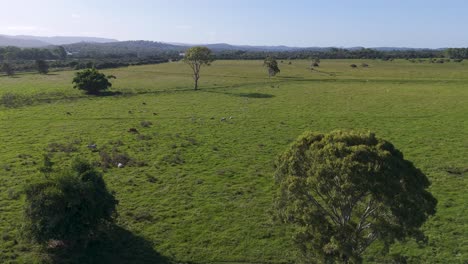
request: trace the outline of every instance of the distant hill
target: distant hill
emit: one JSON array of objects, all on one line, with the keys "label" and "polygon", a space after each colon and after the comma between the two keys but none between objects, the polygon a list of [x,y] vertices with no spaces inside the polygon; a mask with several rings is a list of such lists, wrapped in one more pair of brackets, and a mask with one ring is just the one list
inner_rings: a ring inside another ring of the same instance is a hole
[{"label": "distant hill", "polygon": [[29,47],[43,47],[53,45],[62,45],[76,43],[80,42],[97,43],[117,42],[118,40],[113,39],[90,37],[64,36],[60,36],[46,37],[38,36],[20,35],[16,36],[0,35],[0,46],[6,46]]},{"label": "distant hill", "polygon": [[50,44],[39,40],[29,39],[23,39],[13,38],[8,36],[0,35],[0,47],[3,46],[14,46],[22,48],[42,47],[49,46]]},{"label": "distant hill", "polygon": [[69,36],[56,36],[48,37],[34,36],[21,35],[17,36],[14,36],[15,38],[29,40],[37,40],[52,44],[53,45],[62,45],[76,43],[80,42],[99,43],[118,42],[118,40],[114,39],[103,38],[91,37]]},{"label": "distant hill", "polygon": [[[218,43],[216,44],[207,44],[201,45],[207,47],[215,51],[223,51],[234,50],[255,51],[290,51],[304,49],[304,48],[293,47],[283,46],[261,46],[239,45],[234,45],[223,43]],[[184,46],[194,46],[196,45],[191,45],[187,44]]]}]

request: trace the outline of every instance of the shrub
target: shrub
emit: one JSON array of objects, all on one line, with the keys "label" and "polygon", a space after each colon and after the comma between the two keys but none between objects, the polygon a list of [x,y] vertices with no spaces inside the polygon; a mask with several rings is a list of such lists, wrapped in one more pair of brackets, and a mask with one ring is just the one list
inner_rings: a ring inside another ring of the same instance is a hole
[{"label": "shrub", "polygon": [[82,71],[77,72],[72,82],[75,84],[74,87],[80,90],[84,90],[87,94],[98,94],[102,91],[106,90],[112,86],[108,79],[115,79],[115,76],[109,75],[111,76],[106,76],[102,73],[100,73],[95,67],[90,69],[86,69]]},{"label": "shrub", "polygon": [[142,127],[150,127],[152,124],[152,122],[150,121],[141,121],[140,124]]},{"label": "shrub", "polygon": [[12,93],[4,93],[0,98],[0,105],[4,105],[5,107],[12,108],[19,107],[25,105],[29,105],[33,103],[33,100],[29,97],[24,95],[20,95]]},{"label": "shrub", "polygon": [[117,201],[114,196],[108,190],[100,172],[97,171],[92,165],[85,161],[79,160],[75,160],[70,169],[59,174],[48,177],[27,186],[25,191],[26,195],[26,203],[24,211],[25,218],[25,222],[23,230],[25,235],[32,240],[45,246],[52,241],[60,241],[67,246],[73,247],[75,245],[86,245],[96,231],[104,224],[113,221],[113,217],[116,210]]},{"label": "shrub", "polygon": [[264,60],[264,66],[267,68],[269,76],[270,77],[277,75],[279,72],[280,74],[280,69],[279,69],[278,65],[277,60],[269,56]]},{"label": "shrub", "polygon": [[49,71],[49,66],[47,62],[43,60],[37,60],[35,61],[36,65],[36,68],[38,72],[38,73],[43,74],[47,74]]},{"label": "shrub", "polygon": [[357,65],[355,64],[351,64],[350,67],[353,68],[357,68]]},{"label": "shrub", "polygon": [[4,72],[6,75],[10,76],[14,75],[14,69],[12,65],[8,63],[3,63],[1,67],[0,71]]}]

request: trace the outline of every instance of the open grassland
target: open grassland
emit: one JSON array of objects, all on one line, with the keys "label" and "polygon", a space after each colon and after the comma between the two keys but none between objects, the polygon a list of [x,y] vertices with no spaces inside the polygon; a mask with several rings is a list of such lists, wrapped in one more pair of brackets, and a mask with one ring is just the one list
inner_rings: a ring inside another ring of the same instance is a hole
[{"label": "open grassland", "polygon": [[[295,262],[296,253],[287,227],[274,223],[271,218],[274,159],[294,139],[305,130],[327,132],[337,129],[369,130],[390,141],[429,176],[432,182],[431,190],[439,201],[437,214],[423,226],[430,240],[424,248],[411,241],[393,246],[391,253],[405,255],[410,263],[468,263],[468,66],[463,63],[432,64],[403,61],[384,62],[378,61],[324,60],[316,71],[310,71],[308,61],[280,62],[281,75],[269,79],[261,61],[218,61],[201,71],[201,91],[193,91],[189,68],[180,62],[109,70],[104,73],[117,76],[110,96],[97,97],[87,96],[72,88],[71,82],[74,72],[55,72],[49,75],[21,74],[13,78],[0,76],[0,131],[0,263],[39,263],[43,258],[34,248],[18,239],[24,199],[21,193],[25,184],[38,177],[43,153],[51,152],[57,165],[66,166],[74,156],[81,156],[93,161],[101,161],[100,154],[87,148],[87,144],[96,143],[100,152],[123,154],[135,161],[122,169],[114,167],[106,170],[105,179],[120,201],[118,223],[122,229],[117,237],[93,254],[95,263],[152,263],[160,256],[182,262],[207,263],[274,263]],[[366,262],[380,262],[379,244],[367,253]],[[369,68],[352,69],[349,64],[369,63]],[[128,133],[129,128],[136,128],[140,134]],[[143,127],[141,121],[151,121]]]}]

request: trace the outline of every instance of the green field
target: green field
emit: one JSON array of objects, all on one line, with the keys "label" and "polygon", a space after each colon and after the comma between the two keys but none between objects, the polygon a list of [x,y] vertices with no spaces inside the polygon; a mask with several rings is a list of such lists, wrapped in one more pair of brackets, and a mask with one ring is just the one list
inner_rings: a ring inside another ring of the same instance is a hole
[{"label": "green field", "polygon": [[[97,263],[153,263],[158,255],[180,262],[205,263],[276,263],[295,262],[296,254],[288,228],[273,222],[271,216],[273,189],[273,160],[304,130],[327,132],[338,129],[369,130],[390,141],[432,180],[431,191],[438,200],[437,214],[423,226],[430,240],[424,248],[411,241],[393,246],[391,253],[406,256],[409,263],[468,263],[468,63],[431,64],[396,61],[323,60],[318,71],[310,72],[308,60],[279,63],[281,73],[270,80],[261,61],[216,61],[210,67],[202,69],[199,91],[193,91],[189,67],[179,62],[108,70],[103,72],[117,76],[112,89],[116,95],[99,97],[87,96],[72,88],[73,71],[55,72],[48,75],[20,74],[13,78],[0,75],[0,263],[40,263],[44,257],[35,248],[18,238],[24,200],[21,189],[35,177],[42,177],[38,170],[41,165],[43,152],[53,151],[53,161],[64,167],[77,155],[93,161],[100,161],[99,153],[87,149],[87,144],[96,143],[100,150],[110,152],[112,148],[126,154],[135,161],[133,166],[105,170],[105,180],[120,202],[118,224],[131,242],[115,239],[117,253],[109,249],[96,255]],[[380,262],[377,243],[367,254],[366,263]],[[369,68],[352,69],[349,64],[369,63]],[[141,121],[151,121],[149,128],[140,126]],[[136,128],[140,134],[128,133],[129,128]]]}]

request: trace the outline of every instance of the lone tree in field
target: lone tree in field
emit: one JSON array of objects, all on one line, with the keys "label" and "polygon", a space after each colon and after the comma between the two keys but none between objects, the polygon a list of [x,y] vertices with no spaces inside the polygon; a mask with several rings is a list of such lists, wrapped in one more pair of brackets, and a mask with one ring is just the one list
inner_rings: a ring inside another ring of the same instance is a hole
[{"label": "lone tree in field", "polygon": [[429,216],[435,214],[437,201],[426,189],[431,185],[427,177],[409,161],[405,160],[402,153],[389,142],[375,137],[373,133],[360,133],[336,131],[329,134],[304,133],[277,159],[275,180],[280,187],[275,202],[279,219],[296,227],[295,239],[307,262],[330,263],[338,262],[347,263],[362,263],[362,253],[376,240],[380,240],[386,249],[397,240],[401,241],[408,237],[424,240],[424,235],[419,229]]},{"label": "lone tree in field", "polygon": [[35,61],[36,65],[36,68],[38,72],[38,73],[43,74],[47,74],[49,71],[49,66],[47,62],[43,60],[37,60]]},{"label": "lone tree in field", "polygon": [[108,79],[115,79],[116,77],[112,75],[107,76],[100,72],[94,68],[90,69],[86,69],[82,71],[76,73],[72,83],[75,83],[74,87],[80,90],[84,90],[88,94],[94,94],[94,95],[98,94],[102,91],[106,90],[112,86]]},{"label": "lone tree in field", "polygon": [[312,59],[312,61],[311,68],[315,67],[319,67],[320,65],[319,66],[320,62],[320,58],[316,57]]},{"label": "lone tree in field", "polygon": [[24,233],[27,237],[40,244],[45,246],[54,241],[59,241],[64,245],[70,248],[86,245],[100,227],[112,221],[118,202],[108,190],[101,174],[90,164],[84,161],[76,160],[70,170],[29,185],[25,191],[26,196]]},{"label": "lone tree in field", "polygon": [[193,78],[195,83],[194,85],[194,89],[198,91],[198,81],[200,77],[200,70],[203,65],[205,65],[209,66],[214,60],[211,53],[211,50],[205,47],[201,47],[199,46],[197,47],[193,47],[188,49],[185,53],[184,62],[190,66],[193,71]]},{"label": "lone tree in field", "polygon": [[269,56],[264,60],[264,65],[267,69],[268,71],[269,77],[275,76],[276,74],[280,73],[280,69],[279,69],[278,65],[277,60]]},{"label": "lone tree in field", "polygon": [[11,64],[5,62],[5,63],[2,64],[0,71],[4,72],[5,74],[9,76],[13,76],[14,74],[14,69]]}]

